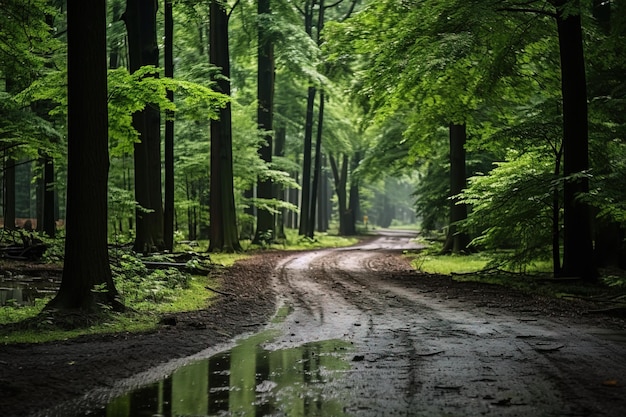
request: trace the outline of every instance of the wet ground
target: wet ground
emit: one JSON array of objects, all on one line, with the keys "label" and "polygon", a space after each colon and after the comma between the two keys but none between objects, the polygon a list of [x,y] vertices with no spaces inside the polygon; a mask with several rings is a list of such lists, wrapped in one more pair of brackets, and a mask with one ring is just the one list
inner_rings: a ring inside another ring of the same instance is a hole
[{"label": "wet ground", "polygon": [[272,322],[251,335],[213,345],[192,356],[182,357],[114,382],[37,415],[125,417],[136,416],[578,416],[626,416],[626,336],[622,322],[605,317],[589,317],[580,312],[584,307],[532,297],[489,285],[455,283],[447,278],[417,274],[397,255],[418,247],[410,242],[411,235],[401,232],[388,232],[357,247],[300,253],[282,257],[274,267],[271,287],[278,296],[278,314]]}]

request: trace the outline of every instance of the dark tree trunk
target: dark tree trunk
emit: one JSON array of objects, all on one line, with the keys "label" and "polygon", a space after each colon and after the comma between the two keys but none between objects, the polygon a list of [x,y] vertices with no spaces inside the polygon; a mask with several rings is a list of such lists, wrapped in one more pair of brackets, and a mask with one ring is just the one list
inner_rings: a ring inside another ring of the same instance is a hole
[{"label": "dark tree trunk", "polygon": [[350,218],[347,205],[347,197],[346,193],[347,189],[347,176],[349,159],[347,155],[343,155],[341,170],[340,172],[334,157],[330,154],[329,158],[335,185],[335,191],[337,195],[338,203],[339,231],[340,236],[347,236],[347,222],[349,222]]},{"label": "dark tree trunk", "polygon": [[[161,180],[160,113],[159,109],[153,105],[149,105],[142,111],[133,114],[133,125],[140,135],[140,143],[136,143],[134,147],[135,173],[135,199],[140,207],[136,212],[136,235],[134,250],[138,252],[152,252],[165,248],[163,237],[163,209]],[[150,65],[158,66],[159,51],[156,36],[156,14],[158,6],[155,0],[127,0],[127,5],[124,17],[128,34],[129,60],[130,71],[134,72],[143,66]]]},{"label": "dark tree trunk", "polygon": [[[265,20],[271,17],[270,0],[258,0],[258,16],[259,20],[258,31],[258,99],[257,118],[258,128],[265,132],[264,137],[265,142],[259,149],[259,155],[262,160],[271,165],[272,160],[272,140],[274,83],[275,77],[273,44]],[[257,209],[257,224],[255,236],[252,242],[257,243],[269,240],[273,240],[275,236],[273,213],[265,209]],[[273,191],[273,184],[269,178],[257,180],[257,198],[270,200],[275,197]]]},{"label": "dark tree trunk", "polygon": [[299,232],[300,235],[308,235],[311,189],[311,175],[312,153],[313,118],[316,87],[308,87],[305,127],[303,157],[303,165],[301,187],[300,221]]},{"label": "dark tree trunk", "polygon": [[315,156],[315,163],[313,173],[313,177],[311,189],[309,223],[307,231],[307,237],[314,238],[316,215],[316,204],[318,200],[319,182],[320,181],[322,152],[321,151],[323,126],[325,95],[323,89],[320,92],[320,101],[318,113],[318,122],[316,135]]},{"label": "dark tree trunk", "polygon": [[[449,128],[450,136],[450,197],[458,195],[466,186],[466,157],[465,152],[466,132],[466,128],[465,124],[450,124]],[[467,250],[469,242],[469,237],[464,233],[458,231],[457,223],[467,218],[467,206],[464,204],[457,204],[456,200],[451,200],[450,209],[450,221],[447,239],[442,252],[462,253]]]},{"label": "dark tree trunk", "polygon": [[[235,202],[234,198],[231,111],[231,106],[229,102],[220,112],[219,120],[211,120],[211,156],[210,201],[210,240],[209,251],[221,251],[232,252],[241,250],[238,235]],[[219,91],[230,96],[230,71],[228,37],[228,17],[224,4],[213,0],[210,5],[210,62],[220,68],[223,76],[216,80]]]},{"label": "dark tree trunk", "polygon": [[109,264],[107,234],[107,182],[109,161],[108,156],[106,30],[106,0],[96,0],[88,2],[80,0],[67,0],[68,39],[68,159],[66,231],[64,266],[61,285],[56,297],[47,305],[48,309],[76,309],[91,311],[99,309],[101,304],[121,306],[116,299],[117,293],[112,278]]},{"label": "dark tree trunk", "polygon": [[[174,193],[175,189],[174,170],[174,122],[172,113],[168,111],[165,123],[164,154],[165,169],[164,212],[164,239],[165,249],[173,252],[174,246],[174,203],[175,198]],[[165,0],[164,8],[165,28],[164,63],[165,77],[173,78],[174,73],[173,50],[173,5],[172,0]],[[168,100],[174,102],[174,94],[171,90],[167,92]]]},{"label": "dark tree trunk", "polygon": [[[284,150],[286,141],[286,130],[284,126],[276,127],[274,152],[277,157],[283,157],[285,152]],[[284,229],[285,221],[287,214],[287,209],[281,208],[276,220],[276,237],[279,239],[285,239],[286,237]],[[286,200],[286,192],[282,185],[277,184],[274,188],[276,197],[282,201]]]},{"label": "dark tree trunk", "polygon": [[55,185],[54,160],[50,157],[46,157],[42,159],[44,164],[43,169],[43,216],[43,224],[42,231],[48,236],[52,238],[56,237],[55,207]]},{"label": "dark tree trunk", "polygon": [[6,165],[4,173],[4,193],[3,197],[4,217],[4,228],[10,230],[14,230],[16,226],[16,213],[15,209],[16,195],[16,182],[15,184],[16,177],[15,170],[16,160],[11,156],[9,156],[6,161]]},{"label": "dark tree trunk", "polygon": [[346,224],[346,235],[357,235],[356,224],[360,212],[359,197],[359,184],[358,179],[353,176],[352,174],[357,168],[361,159],[361,152],[356,152],[352,160],[351,168],[351,178],[350,183],[348,213]]},{"label": "dark tree trunk", "polygon": [[564,186],[564,231],[562,276],[577,276],[589,281],[595,281],[598,275],[594,262],[590,211],[588,205],[578,197],[589,192],[588,180],[584,175],[577,178],[571,177],[589,170],[588,151],[588,124],[586,82],[581,22],[580,14],[565,13],[558,7],[557,14],[557,25],[560,50],[563,105],[563,131],[564,173],[566,180]]},{"label": "dark tree trunk", "polygon": [[329,212],[330,200],[328,182],[328,176],[326,170],[326,157],[323,153],[321,156],[322,160],[322,166],[320,170],[320,177],[318,201],[318,214],[317,231],[321,233],[326,232],[329,226]]}]

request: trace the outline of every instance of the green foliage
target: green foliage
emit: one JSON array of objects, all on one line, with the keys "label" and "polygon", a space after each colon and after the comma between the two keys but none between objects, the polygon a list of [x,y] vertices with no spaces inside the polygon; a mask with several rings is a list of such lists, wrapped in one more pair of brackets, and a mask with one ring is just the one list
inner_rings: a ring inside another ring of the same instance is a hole
[{"label": "green foliage", "polygon": [[142,260],[134,256],[125,254],[120,257],[118,264],[112,264],[112,269],[115,285],[119,292],[122,300],[126,304],[137,306],[144,306],[143,302],[156,303],[169,303],[173,301],[181,290],[188,289],[192,278],[189,274],[182,272],[175,268],[148,270]]},{"label": "green foliage", "polygon": [[471,242],[475,246],[491,250],[511,248],[513,252],[503,252],[501,260],[515,268],[521,268],[532,260],[549,260],[552,225],[552,211],[555,188],[559,185],[553,173],[552,161],[541,154],[530,152],[522,155],[515,153],[510,155],[507,162],[497,163],[495,168],[487,175],[471,177],[468,188],[460,196],[461,202],[471,205],[472,212],[462,227],[479,235]]}]

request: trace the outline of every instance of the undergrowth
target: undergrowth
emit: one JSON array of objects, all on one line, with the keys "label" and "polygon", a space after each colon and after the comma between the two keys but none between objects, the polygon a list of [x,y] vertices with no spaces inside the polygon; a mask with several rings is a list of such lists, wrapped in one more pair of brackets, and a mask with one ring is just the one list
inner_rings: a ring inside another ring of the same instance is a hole
[{"label": "undergrowth", "polygon": [[558,298],[581,298],[602,297],[609,293],[619,293],[626,292],[626,273],[603,273],[599,282],[590,284],[579,280],[566,280],[554,279],[551,272],[551,264],[547,262],[535,262],[513,269],[499,262],[502,258],[501,254],[486,252],[463,254],[440,254],[441,245],[437,243],[431,243],[428,248],[417,253],[406,254],[410,257],[413,268],[427,274],[450,275],[455,281],[464,282],[478,282],[503,286],[525,292]]}]

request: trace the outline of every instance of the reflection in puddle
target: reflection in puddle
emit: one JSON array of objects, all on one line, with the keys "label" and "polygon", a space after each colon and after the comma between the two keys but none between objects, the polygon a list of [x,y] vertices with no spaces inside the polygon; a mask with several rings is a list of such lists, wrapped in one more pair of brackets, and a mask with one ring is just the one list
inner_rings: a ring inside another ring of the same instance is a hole
[{"label": "reflection in puddle", "polygon": [[166,379],[137,389],[112,400],[104,409],[92,411],[84,415],[100,417],[155,417],[227,415],[244,416],[285,415],[293,417],[318,416],[343,416],[343,405],[336,397],[336,390],[331,383],[339,373],[351,368],[344,356],[349,343],[337,340],[309,343],[296,348],[271,351],[263,349],[260,344],[267,341],[267,333],[248,338],[230,350],[180,368]]}]

